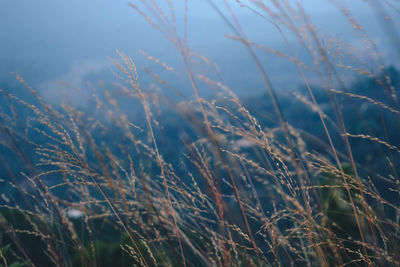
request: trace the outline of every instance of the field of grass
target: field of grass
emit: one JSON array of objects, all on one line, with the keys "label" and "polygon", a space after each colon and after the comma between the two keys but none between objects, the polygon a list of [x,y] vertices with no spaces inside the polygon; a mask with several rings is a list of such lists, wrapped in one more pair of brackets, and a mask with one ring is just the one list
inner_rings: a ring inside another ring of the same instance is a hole
[{"label": "field of grass", "polygon": [[[120,50],[112,59],[115,82],[110,90],[102,83],[88,83],[86,88],[91,94],[90,109],[75,107],[69,99],[62,99],[57,107],[45,102],[23,77],[23,73],[14,75],[26,92],[18,93],[11,88],[0,88],[0,193],[0,266],[383,266],[400,266],[400,183],[398,169],[400,158],[400,106],[398,100],[400,73],[380,56],[381,48],[340,0],[332,2],[360,42],[357,47],[335,36],[325,36],[312,22],[299,1],[281,0],[209,1],[210,12],[217,12],[233,34],[226,37],[243,44],[262,81],[264,93],[259,96],[238,96],[229,87],[210,60],[192,50],[188,41],[190,1],[161,1],[167,9],[162,8],[156,0],[128,4],[133,11],[173,44],[183,67],[181,71],[152,55],[141,52],[149,61],[163,70],[163,76],[148,68],[144,71],[155,81],[149,86],[143,86],[138,71],[146,66],[136,66],[135,60]],[[232,7],[238,4],[273,27],[280,35],[286,46],[280,52],[249,40]],[[275,63],[261,62],[260,53],[270,53],[293,64],[301,80],[301,88],[290,92],[277,89],[264,66]],[[383,21],[381,31],[387,31],[396,63],[399,0],[365,2],[375,9]],[[179,78],[195,94],[193,99],[180,92],[171,82]],[[299,46],[311,60],[302,60],[297,53]],[[202,87],[213,92],[213,97],[203,97]],[[177,8],[185,13],[182,18],[175,15]],[[288,37],[298,40],[295,48]]]}]

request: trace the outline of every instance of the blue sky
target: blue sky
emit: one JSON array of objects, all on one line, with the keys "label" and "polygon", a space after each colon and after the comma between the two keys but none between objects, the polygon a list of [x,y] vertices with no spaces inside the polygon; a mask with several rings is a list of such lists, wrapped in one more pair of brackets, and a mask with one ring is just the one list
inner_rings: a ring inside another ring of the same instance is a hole
[{"label": "blue sky", "polygon": [[[115,57],[115,50],[119,49],[134,57],[140,65],[146,61],[136,53],[140,48],[169,62],[174,61],[176,57],[167,41],[153,29],[129,6],[127,1],[91,0],[71,0],[67,1],[55,0],[34,1],[30,0],[2,0],[0,4],[0,59],[2,63],[0,67],[0,84],[8,79],[8,72],[16,72],[26,77],[28,81],[40,87],[52,87],[56,81],[67,81],[76,86],[81,85],[85,76],[91,73],[98,73],[109,67],[108,56]],[[230,31],[205,0],[190,0],[190,38],[192,47],[211,56],[221,56],[218,63],[223,64],[222,68],[233,69],[226,75],[233,75],[238,70],[233,67],[229,54],[223,55],[224,48],[228,46],[236,49],[232,41],[226,40],[223,35]],[[338,32],[350,39],[355,35],[336,8],[333,7],[329,0],[305,0],[301,1],[289,0],[290,3],[301,3],[316,24],[326,31],[333,33]],[[232,5],[241,22],[252,38],[278,49],[282,45],[279,36],[269,25],[260,23],[248,10],[237,7],[232,0],[228,0]],[[361,0],[334,1],[348,6],[357,18],[371,29],[372,34],[378,32],[377,24],[373,19],[370,8]],[[178,16],[182,13],[183,0],[174,0],[182,8],[177,8]],[[279,69],[273,71],[279,73]]]}]

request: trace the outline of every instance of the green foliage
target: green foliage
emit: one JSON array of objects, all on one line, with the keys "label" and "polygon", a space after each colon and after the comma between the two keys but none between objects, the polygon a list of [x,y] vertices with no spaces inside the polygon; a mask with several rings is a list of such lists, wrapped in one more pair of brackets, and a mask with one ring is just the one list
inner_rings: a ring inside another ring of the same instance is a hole
[{"label": "green foliage", "polygon": [[[8,245],[1,247],[0,246],[0,267],[21,267],[25,266],[25,264],[18,261],[17,261],[10,263],[7,262],[7,257],[6,255],[8,250],[10,249],[11,245],[12,244],[8,244]],[[2,261],[4,261],[4,264],[1,262]]]},{"label": "green foliage", "polygon": [[[137,262],[124,251],[120,247],[125,245],[125,242],[106,242],[99,240],[95,240],[93,243],[94,255],[91,255],[90,259],[92,263],[96,263],[95,267],[96,266],[102,267],[113,266],[119,267],[126,266],[133,266],[133,264]],[[82,258],[79,253],[75,253],[72,257],[72,266],[83,266]],[[86,246],[85,250],[89,252],[92,250],[92,245],[90,244]]]},{"label": "green foliage", "polygon": [[[341,167],[343,174],[337,173],[322,173],[320,184],[321,186],[320,193],[323,211],[323,216],[321,220],[321,226],[328,230],[327,238],[338,240],[337,243],[341,243],[347,249],[340,252],[342,258],[349,259],[355,262],[363,261],[357,252],[363,250],[363,246],[360,243],[362,239],[366,239],[371,240],[370,230],[367,228],[368,222],[364,210],[359,184],[355,180],[354,173],[350,164],[344,162]],[[336,260],[333,253],[338,253],[326,246],[326,254],[329,255],[331,267],[336,265]],[[367,253],[374,257],[375,252],[368,249]],[[372,211],[369,208],[368,212],[373,215]],[[359,264],[348,264],[351,266],[356,266]],[[363,237],[361,237],[360,231],[362,231]]]}]

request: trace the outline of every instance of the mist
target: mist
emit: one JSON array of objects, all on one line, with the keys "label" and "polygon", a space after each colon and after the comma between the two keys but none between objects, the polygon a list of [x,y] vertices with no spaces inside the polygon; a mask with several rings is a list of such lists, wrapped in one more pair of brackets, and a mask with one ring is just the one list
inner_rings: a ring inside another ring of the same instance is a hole
[{"label": "mist", "polygon": [[[151,64],[139,51],[143,51],[165,62],[179,70],[182,66],[180,55],[170,42],[124,1],[52,1],[48,0],[36,2],[26,1],[3,1],[0,5],[0,83],[1,87],[18,86],[13,74],[20,74],[48,100],[54,103],[58,101],[62,92],[70,95],[74,101],[83,104],[81,97],[88,77],[94,81],[101,80],[112,83],[114,78],[110,70],[113,65],[108,58],[117,58],[116,49],[122,51],[134,59],[139,71],[149,65],[162,74],[162,70]],[[207,1],[189,1],[188,28],[189,46],[195,51],[207,57],[217,65],[222,77],[233,90],[239,94],[259,94],[263,89],[262,82],[252,61],[242,43],[226,38],[226,34],[234,34],[224,20]],[[377,43],[386,64],[394,64],[390,60],[395,52],[390,50],[385,43],[390,42],[381,27],[371,7],[365,1],[337,1],[333,4],[328,1],[289,1],[297,4],[308,13],[312,22],[318,26],[318,31],[335,36],[357,47],[363,46],[354,30],[337,7],[348,7],[353,15]],[[231,2],[233,10],[250,40],[284,53],[288,50],[279,32],[268,22],[256,15],[252,11]],[[262,51],[256,51],[277,90],[295,89],[301,79],[293,63]],[[172,1],[176,8],[178,32],[183,32],[183,23],[184,7],[183,1]],[[310,63],[312,59],[304,55],[295,36],[288,34],[288,40],[296,49],[297,56]],[[175,86],[185,95],[192,94],[184,82],[177,80]],[[147,85],[153,81],[145,74],[140,77],[143,85]],[[223,7],[223,1],[216,1],[217,7]],[[204,96],[210,95],[210,91],[203,91]],[[225,16],[230,17],[224,8]],[[78,88],[79,94],[75,90],[70,88]]]}]

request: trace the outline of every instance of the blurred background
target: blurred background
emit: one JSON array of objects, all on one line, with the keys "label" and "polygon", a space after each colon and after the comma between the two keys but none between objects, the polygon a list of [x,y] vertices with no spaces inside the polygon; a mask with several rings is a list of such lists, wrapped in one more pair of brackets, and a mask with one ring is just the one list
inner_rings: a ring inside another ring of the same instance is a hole
[{"label": "blurred background", "polygon": [[[140,73],[146,67],[150,66],[152,70],[162,76],[164,70],[151,62],[137,51],[141,50],[165,62],[179,70],[182,61],[177,52],[161,33],[155,30],[125,1],[108,1],[104,0],[88,1],[71,0],[66,2],[46,0],[37,1],[22,0],[18,1],[4,0],[0,4],[0,88],[19,87],[18,83],[12,73],[19,74],[47,100],[55,104],[59,102],[62,92],[67,93],[77,105],[85,105],[83,95],[85,82],[103,80],[106,84],[115,81],[110,71],[110,61],[108,57],[116,58],[116,48],[124,52],[135,60]],[[243,45],[226,37],[231,31],[218,13],[205,1],[189,1],[188,32],[189,46],[195,51],[215,62],[225,81],[239,95],[256,95],[264,90],[261,79],[252,61]],[[321,36],[328,36],[323,42],[328,42],[330,37],[338,38],[362,50],[363,46],[360,36],[340,11],[340,7],[346,7],[358,21],[367,33],[377,44],[385,65],[397,64],[393,43],[377,9],[372,9],[373,2],[363,1],[325,1],[306,0],[288,2],[302,6],[309,15]],[[231,1],[232,8],[242,25],[248,39],[283,53],[288,53],[287,48],[278,31],[269,22]],[[277,90],[294,90],[301,81],[295,64],[278,56],[258,51],[265,68]],[[311,58],[299,45],[295,36],[288,34],[287,38],[293,46],[298,57],[306,63],[311,63]],[[178,31],[182,32],[183,24],[183,1],[173,1],[176,8]],[[192,90],[177,78],[175,82],[169,76],[169,81],[186,96],[192,94]],[[141,85],[147,85],[154,81],[149,75],[140,75]],[[224,1],[214,1],[217,6],[222,6]],[[308,78],[316,84],[318,79],[313,80],[312,73]],[[380,12],[396,12],[392,8]],[[204,90],[202,94],[206,96],[211,92]],[[161,6],[165,5],[164,1],[159,1]],[[135,4],[141,5],[141,1],[136,1]],[[69,85],[61,85],[60,81]],[[83,89],[77,93],[77,88]]]}]

